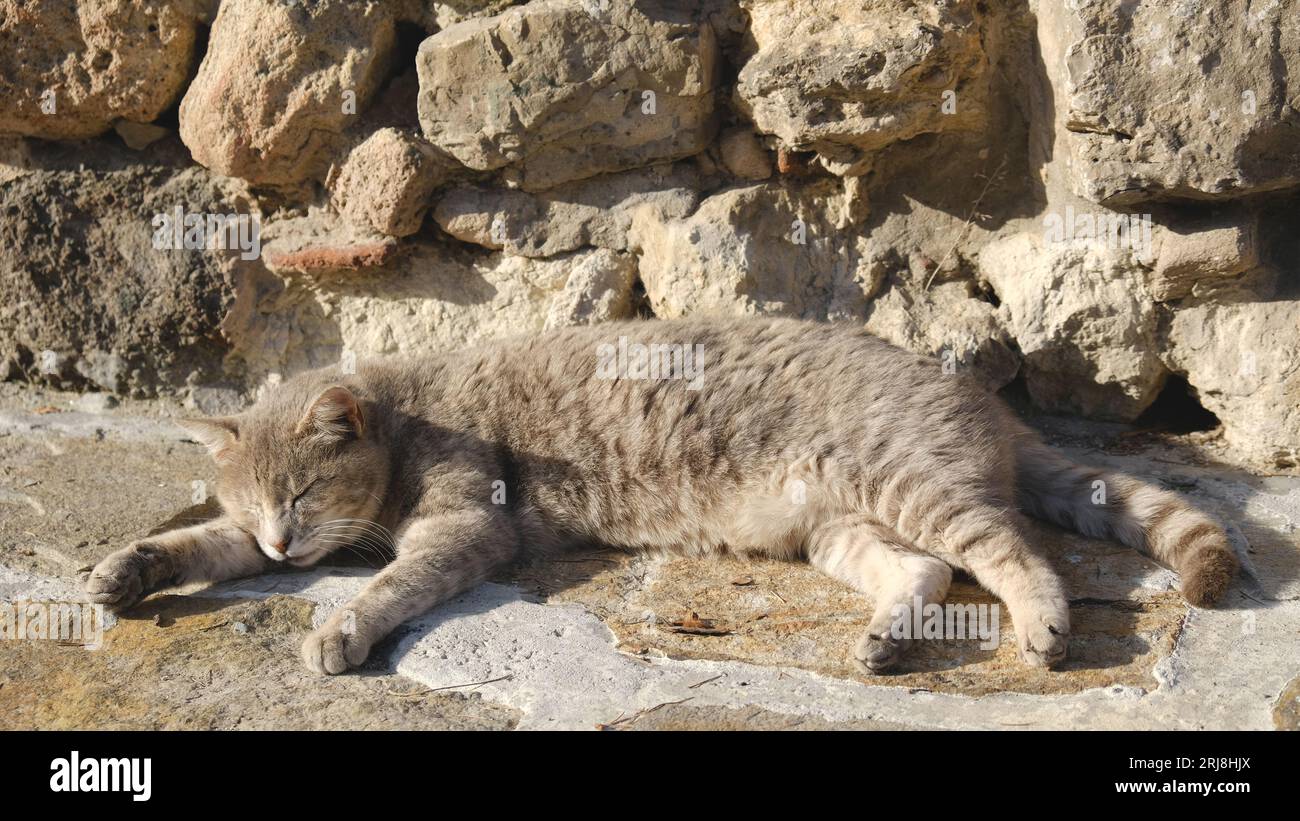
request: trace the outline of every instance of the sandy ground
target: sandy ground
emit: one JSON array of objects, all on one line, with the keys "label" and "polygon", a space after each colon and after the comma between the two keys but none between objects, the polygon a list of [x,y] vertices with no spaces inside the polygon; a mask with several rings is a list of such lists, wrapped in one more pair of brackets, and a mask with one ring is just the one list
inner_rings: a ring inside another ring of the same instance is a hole
[{"label": "sandy ground", "polygon": [[[870,602],[800,564],[702,561],[598,552],[523,565],[403,628],[377,648],[364,668],[348,676],[320,678],[307,673],[297,658],[302,636],[362,586],[375,569],[355,564],[268,575],[193,591],[155,595],[118,619],[110,616],[96,648],[55,640],[0,639],[0,728],[709,728],[832,729],[935,728],[1298,728],[1300,715],[1300,476],[1262,474],[1233,462],[1213,435],[1133,435],[1123,427],[1047,418],[1034,421],[1076,458],[1157,478],[1221,518],[1250,569],[1216,610],[1194,610],[1177,596],[1172,575],[1118,544],[1087,540],[1045,525],[1035,530],[1035,542],[1067,579],[1074,625],[1070,659],[1060,671],[1031,670],[1018,662],[1010,619],[1001,619],[1001,645],[984,649],[978,640],[923,640],[895,675],[867,676],[849,664],[849,649],[865,627]],[[78,601],[79,573],[106,554],[153,529],[211,515],[202,499],[214,476],[205,453],[169,421],[181,409],[163,402],[130,402],[109,410],[77,397],[6,384],[0,388],[0,602]],[[996,602],[968,581],[956,583],[951,601],[978,605]]]}]

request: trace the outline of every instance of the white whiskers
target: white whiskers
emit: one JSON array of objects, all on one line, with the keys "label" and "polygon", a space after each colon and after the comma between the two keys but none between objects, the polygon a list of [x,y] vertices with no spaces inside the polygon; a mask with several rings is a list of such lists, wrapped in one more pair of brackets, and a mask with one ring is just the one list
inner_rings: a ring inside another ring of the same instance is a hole
[{"label": "white whiskers", "polygon": [[390,561],[396,554],[396,540],[390,529],[371,520],[354,518],[341,518],[324,522],[314,527],[311,532],[310,540],[351,550],[365,561],[378,560],[380,564]]}]

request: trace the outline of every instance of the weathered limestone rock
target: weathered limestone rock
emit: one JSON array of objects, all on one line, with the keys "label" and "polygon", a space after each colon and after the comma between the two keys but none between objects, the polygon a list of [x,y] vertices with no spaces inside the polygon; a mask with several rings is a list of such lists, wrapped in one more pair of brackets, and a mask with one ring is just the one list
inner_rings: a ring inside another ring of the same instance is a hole
[{"label": "weathered limestone rock", "polygon": [[194,60],[196,16],[187,3],[143,4],[129,0],[89,0],[73,3],[44,0],[0,0],[0,134],[15,134],[55,140],[80,140],[103,134],[118,119],[147,124],[170,106],[182,91]]},{"label": "weathered limestone rock", "polygon": [[568,0],[539,0],[494,17],[468,20],[440,31],[422,44],[417,59],[420,83],[419,118],[425,137],[472,169],[491,170],[512,166],[510,178],[527,190],[538,190],[605,172],[636,167],[701,152],[713,137],[713,94],[717,48],[712,29],[674,4],[614,2],[589,6]]},{"label": "weathered limestone rock", "polygon": [[919,3],[884,0],[808,4],[789,0],[748,0],[742,4],[751,14],[750,32],[757,49],[739,72],[735,102],[763,133],[774,134],[792,151],[814,150],[835,173],[858,175],[868,170],[872,154],[889,145],[925,133],[977,127],[983,122],[983,75],[988,63],[981,44],[979,12],[975,2]]},{"label": "weathered limestone rock", "polygon": [[390,236],[406,236],[419,230],[433,190],[445,179],[448,168],[428,145],[421,140],[394,128],[384,128],[375,132],[351,151],[335,178],[330,181],[333,205],[352,222]]},{"label": "weathered limestone rock", "polygon": [[208,249],[176,250],[155,247],[156,216],[182,206],[187,213],[231,213],[245,210],[245,195],[236,182],[214,178],[198,166],[130,164],[136,155],[121,147],[102,146],[92,157],[79,147],[50,144],[35,152],[38,169],[16,170],[9,179],[0,178],[0,311],[0,372],[69,387],[93,386],[112,392],[151,393],[160,389],[177,389],[191,379],[220,373],[226,346],[217,328],[233,296],[226,267],[231,253]]},{"label": "weathered limestone rock", "polygon": [[449,191],[437,204],[433,216],[443,229],[457,239],[523,256],[544,257],[593,246],[626,252],[634,213],[645,210],[644,218],[659,222],[688,216],[697,203],[698,178],[691,164],[679,163],[610,174],[570,183],[536,194],[515,190],[466,186]]},{"label": "weathered limestone rock", "polygon": [[636,277],[636,266],[634,258],[602,249],[584,254],[577,254],[569,258],[571,266],[561,289],[549,300],[543,330],[578,325],[587,325],[614,319],[630,318],[633,312],[632,290]]},{"label": "weathered limestone rock", "polygon": [[1196,389],[1201,403],[1221,419],[1228,444],[1246,456],[1272,466],[1293,468],[1300,465],[1300,300],[1277,300],[1256,302],[1206,303],[1181,309],[1172,318],[1166,359],[1171,369],[1184,374]]},{"label": "weathered limestone rock", "polygon": [[1213,290],[1259,264],[1258,232],[1253,220],[1248,218],[1237,220],[1202,221],[1194,225],[1156,231],[1156,262],[1151,274],[1152,296],[1158,301],[1166,301]]},{"label": "weathered limestone rock", "polygon": [[898,281],[869,304],[866,325],[868,331],[900,347],[941,360],[947,373],[967,373],[991,390],[999,389],[1014,379],[1020,367],[1020,359],[1013,349],[994,306],[976,296],[972,281],[936,282],[929,290]]},{"label": "weathered limestone rock", "polygon": [[797,192],[771,183],[724,190],[705,199],[690,217],[675,220],[633,219],[632,243],[640,250],[639,270],[655,315],[665,319],[704,313],[739,314],[770,313],[809,318],[861,317],[869,299],[880,286],[885,271],[865,258],[860,248],[866,241],[827,217],[844,209],[839,190],[826,186]]},{"label": "weathered limestone rock", "polygon": [[749,180],[764,180],[772,175],[772,160],[752,129],[746,126],[739,126],[727,130],[719,138],[719,149],[722,161],[727,170],[737,177]]},{"label": "weathered limestone rock", "polygon": [[216,386],[191,385],[184,401],[184,407],[203,416],[221,416],[237,414],[248,406],[243,393],[237,388]]},{"label": "weathered limestone rock", "polygon": [[1193,3],[1131,3],[1124,0],[1098,0],[1082,3],[1040,5],[1048,24],[1040,27],[1040,38],[1052,38],[1064,52],[1063,64],[1048,64],[1067,129],[1074,191],[1096,202],[1134,202],[1156,197],[1225,198],[1300,185],[1300,120],[1296,114],[1300,83],[1300,17],[1293,2],[1247,3],[1240,0],[1209,0]]},{"label": "weathered limestone rock", "polygon": [[197,162],[217,172],[263,185],[291,185],[322,176],[332,153],[342,147],[342,132],[357,119],[386,76],[396,43],[394,18],[383,4],[330,0],[309,4],[290,4],[266,0],[228,0],[222,3],[211,31],[208,51],[180,106],[180,135]]},{"label": "weathered limestone rock", "polygon": [[375,269],[330,276],[274,278],[256,283],[257,299],[236,307],[225,327],[238,356],[253,374],[288,373],[339,362],[345,351],[359,356],[457,349],[488,338],[531,333],[554,327],[630,317],[635,261],[629,256],[600,248],[541,261],[517,256],[469,254],[440,244],[415,244],[401,260]]},{"label": "weathered limestone rock", "polygon": [[433,2],[418,2],[417,5],[423,6],[423,13],[420,19],[427,29],[434,30],[446,28],[469,19],[496,15],[513,5],[523,4],[524,0],[433,0]]},{"label": "weathered limestone rock", "polygon": [[1006,326],[1023,354],[1025,381],[1035,405],[1050,411],[1126,421],[1134,419],[1154,400],[1167,373],[1159,358],[1156,336],[1157,316],[1132,250],[1111,248],[1105,241],[1053,241],[1034,233],[1022,233],[986,245],[979,253],[978,272],[996,291]]}]

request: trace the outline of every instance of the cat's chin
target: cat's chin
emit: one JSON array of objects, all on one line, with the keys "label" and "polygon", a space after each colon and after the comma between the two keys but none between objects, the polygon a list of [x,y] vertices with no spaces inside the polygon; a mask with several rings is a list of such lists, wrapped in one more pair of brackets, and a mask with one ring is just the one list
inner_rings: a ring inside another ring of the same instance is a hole
[{"label": "cat's chin", "polygon": [[313,565],[325,556],[329,552],[323,548],[315,548],[312,552],[296,557],[286,557],[285,562],[294,567],[308,567]]}]

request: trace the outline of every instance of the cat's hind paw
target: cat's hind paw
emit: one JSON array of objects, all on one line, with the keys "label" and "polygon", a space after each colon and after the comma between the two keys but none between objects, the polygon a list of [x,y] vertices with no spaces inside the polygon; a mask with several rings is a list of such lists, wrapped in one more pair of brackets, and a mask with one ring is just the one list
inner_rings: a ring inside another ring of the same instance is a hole
[{"label": "cat's hind paw", "polygon": [[854,647],[852,660],[858,669],[867,674],[878,675],[886,672],[897,664],[906,649],[906,641],[895,637],[886,629],[873,634],[872,630],[864,634]]},{"label": "cat's hind paw", "polygon": [[369,654],[370,643],[359,636],[355,628],[355,618],[350,611],[341,611],[336,613],[323,625],[308,635],[302,646],[302,657],[308,669],[318,674],[337,675],[363,663]]}]

